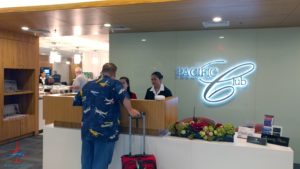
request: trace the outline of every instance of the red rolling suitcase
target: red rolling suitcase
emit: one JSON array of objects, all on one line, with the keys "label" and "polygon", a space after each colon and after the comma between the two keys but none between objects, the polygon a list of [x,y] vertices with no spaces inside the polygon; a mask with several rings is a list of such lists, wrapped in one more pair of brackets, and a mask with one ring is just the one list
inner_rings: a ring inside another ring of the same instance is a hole
[{"label": "red rolling suitcase", "polygon": [[130,115],[129,118],[129,153],[128,155],[124,155],[121,157],[122,165],[122,169],[157,169],[156,160],[155,156],[153,155],[149,155],[145,153],[145,139],[146,133],[145,117],[145,113],[141,113],[141,117],[139,118],[134,118],[138,120],[138,119],[142,118],[143,122],[143,154],[133,155],[132,154],[132,147],[131,143],[132,137],[132,119],[133,119]]}]

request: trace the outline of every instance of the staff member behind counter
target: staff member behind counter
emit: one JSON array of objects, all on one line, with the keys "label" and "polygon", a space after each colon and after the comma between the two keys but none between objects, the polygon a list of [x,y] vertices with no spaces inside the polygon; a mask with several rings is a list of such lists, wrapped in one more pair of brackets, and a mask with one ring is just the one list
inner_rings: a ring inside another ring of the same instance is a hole
[{"label": "staff member behind counter", "polygon": [[154,100],[156,95],[164,95],[162,96],[168,97],[172,96],[172,94],[171,90],[166,87],[162,82],[163,78],[163,75],[159,72],[153,72],[151,76],[151,81],[153,86],[147,89],[146,96],[145,94],[145,99],[150,100]]},{"label": "staff member behind counter", "polygon": [[80,67],[76,67],[75,69],[75,73],[76,77],[73,82],[73,85],[71,87],[72,91],[77,93],[78,92],[81,90],[82,90],[83,87],[88,81],[85,77],[83,73],[81,68]]},{"label": "staff member behind counter", "polygon": [[131,91],[129,78],[123,76],[123,77],[120,78],[120,82],[122,83],[123,87],[128,93],[130,97],[130,99],[137,99],[137,97],[135,93]]},{"label": "staff member behind counter", "polygon": [[54,80],[50,75],[47,79],[46,74],[44,71],[41,71],[40,73],[39,82],[40,84],[45,85],[53,85],[54,84]]}]

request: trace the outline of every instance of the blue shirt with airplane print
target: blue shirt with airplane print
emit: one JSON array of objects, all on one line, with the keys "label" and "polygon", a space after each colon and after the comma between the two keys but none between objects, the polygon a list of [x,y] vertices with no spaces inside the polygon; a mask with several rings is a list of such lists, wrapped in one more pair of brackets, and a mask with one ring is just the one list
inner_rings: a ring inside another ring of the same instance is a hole
[{"label": "blue shirt with airplane print", "polygon": [[79,93],[75,96],[73,104],[75,106],[82,106],[83,111],[82,120],[82,124],[81,133],[82,139],[101,139],[102,141],[111,142],[118,140],[119,130],[120,109],[120,105],[126,97],[130,98],[129,97],[128,93],[124,90],[121,83],[117,80],[115,80],[107,76],[103,76],[98,79],[88,82]]}]

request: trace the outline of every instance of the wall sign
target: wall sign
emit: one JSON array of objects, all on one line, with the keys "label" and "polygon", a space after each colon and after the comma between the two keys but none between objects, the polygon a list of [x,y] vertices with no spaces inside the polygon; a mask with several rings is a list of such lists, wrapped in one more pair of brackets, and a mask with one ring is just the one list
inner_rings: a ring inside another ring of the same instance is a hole
[{"label": "wall sign", "polygon": [[224,60],[214,60],[203,65],[199,67],[177,67],[176,72],[176,79],[189,79],[196,80],[201,83],[204,87],[201,94],[201,99],[207,104],[212,105],[216,105],[223,104],[232,100],[237,93],[240,88],[244,88],[248,85],[248,81],[246,77],[254,72],[256,68],[256,64],[252,62],[243,62],[236,65],[231,66],[222,70],[223,67],[228,67],[224,64],[228,63]]}]

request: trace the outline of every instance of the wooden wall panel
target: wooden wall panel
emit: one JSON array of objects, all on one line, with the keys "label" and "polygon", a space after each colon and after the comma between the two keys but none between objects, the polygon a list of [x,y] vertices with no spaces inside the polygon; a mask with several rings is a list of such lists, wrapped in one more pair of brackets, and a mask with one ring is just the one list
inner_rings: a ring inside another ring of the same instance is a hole
[{"label": "wooden wall panel", "polygon": [[[105,23],[110,23],[113,25],[123,25],[130,28],[130,30],[119,31],[115,31],[116,33],[123,32],[141,32],[168,31],[207,30],[200,24],[204,21],[209,21],[216,15],[221,16],[226,20],[230,20],[230,27],[227,29],[246,28],[291,27],[300,26],[300,1],[298,0],[215,0],[180,0],[175,2],[132,5],[128,5],[99,7],[81,8],[81,5],[72,9],[66,10],[56,10],[59,9],[68,9],[55,6],[50,7],[44,6],[47,10],[45,11],[27,12],[18,12],[13,8],[8,10],[13,13],[2,13],[1,11],[9,11],[0,8],[0,23],[6,23],[0,25],[0,29],[4,29],[19,32],[23,32],[20,28],[24,25],[28,26],[33,29],[42,29],[51,31],[58,30],[60,35],[65,36],[70,36],[74,35],[73,26],[81,26],[83,35],[92,35],[95,31],[102,32],[107,32],[100,27]],[[42,7],[25,7],[32,9],[27,11],[32,11]],[[92,2],[95,3],[113,3],[110,1]],[[128,0],[119,0],[120,2],[124,3]],[[217,26],[210,29],[219,29]],[[24,11],[24,7],[20,10]]]},{"label": "wooden wall panel", "polygon": [[20,42],[18,43],[19,49],[17,53],[17,56],[16,61],[15,61],[18,66],[25,68],[34,68],[36,66],[35,61],[33,58],[37,58],[35,52],[36,51],[31,49],[35,49],[34,45],[32,44],[27,44],[23,42]]},{"label": "wooden wall panel", "polygon": [[[2,137],[1,135],[3,131],[1,130],[2,128],[3,111],[4,93],[4,69],[2,67],[2,63],[0,59],[0,141]],[[2,58],[3,57],[1,53],[1,51],[3,47],[4,46],[0,45],[0,58]],[[0,40],[1,41],[1,38]],[[1,45],[1,42],[0,43]]]},{"label": "wooden wall panel", "polygon": [[3,126],[2,124],[3,130],[3,138],[1,139],[0,140],[5,140],[13,138],[20,136],[21,126],[20,119],[12,119],[14,120],[3,121]]},{"label": "wooden wall panel", "polygon": [[34,133],[37,134],[39,133],[38,123],[39,124],[38,102],[39,96],[39,78],[38,80],[39,74],[39,64],[40,60],[39,49],[39,38],[37,37],[31,37],[34,39],[33,43],[29,44],[29,46],[28,46],[31,51],[30,50],[27,57],[26,57],[28,60],[27,65],[24,66],[28,68],[29,67],[34,69],[34,74],[29,78],[32,79],[33,91],[34,91],[33,95],[32,106],[33,112],[29,112],[34,116],[34,125],[32,129],[36,132]]},{"label": "wooden wall panel", "polygon": [[4,45],[3,47],[3,41],[4,40],[0,39],[0,141],[4,140],[4,129],[2,118],[3,120],[3,105],[4,99],[3,101],[4,94],[3,96],[4,92],[4,70],[2,64],[3,66],[1,58],[5,57],[3,55],[4,51],[3,50]]},{"label": "wooden wall panel", "polygon": [[20,122],[20,128],[21,126],[20,134],[23,135],[35,132],[34,127],[35,129],[35,116],[33,115],[29,115],[26,117],[21,119]]},{"label": "wooden wall panel", "polygon": [[[4,140],[5,137],[4,137],[4,128],[3,128],[3,125],[1,121],[1,124],[0,124],[0,143]],[[1,120],[2,121],[2,120]]]},{"label": "wooden wall panel", "polygon": [[[132,105],[132,107],[140,111],[141,112],[145,112],[146,114],[146,128],[151,131],[149,132],[156,131],[161,131],[168,128],[170,124],[176,122],[178,114],[178,97],[169,97],[171,98],[167,98],[165,101],[143,100],[133,100],[131,101]],[[121,120],[121,127],[128,127],[129,122],[128,119],[128,112],[123,108],[122,107]],[[141,119],[138,123],[140,130],[142,127],[142,122]],[[153,132],[156,133],[158,132]]]},{"label": "wooden wall panel", "polygon": [[53,69],[53,64],[50,64],[49,61],[49,56],[47,55],[40,55],[39,68],[44,67],[51,67],[49,68]]},{"label": "wooden wall panel", "polygon": [[2,41],[0,42],[2,47],[1,54],[3,56],[2,59],[2,63],[3,67],[14,67],[15,62],[17,55],[17,51],[18,41],[9,40],[5,39],[0,39]]},{"label": "wooden wall panel", "polygon": [[178,97],[174,97],[173,99],[167,100],[166,109],[166,110],[165,127],[168,128],[173,124],[178,121]]},{"label": "wooden wall panel", "polygon": [[89,2],[69,3],[60,4],[46,5],[37,5],[33,6],[17,7],[12,7],[4,8],[0,9],[0,13],[7,13],[14,12],[12,13],[19,12],[40,11],[60,10],[67,9],[87,8],[96,7],[114,6],[129,5],[135,5],[144,4],[159,3],[168,2],[179,1],[177,0],[129,0],[110,0],[108,1],[95,1]]},{"label": "wooden wall panel", "polygon": [[[143,100],[132,100],[132,106],[138,110],[146,113],[146,125],[147,133],[152,135],[156,135],[168,128],[170,124],[177,122],[178,108],[178,97],[169,97],[165,101]],[[55,94],[53,95],[44,96],[43,101],[43,107],[44,117],[46,122],[53,123],[54,121],[54,125],[62,127],[80,127],[82,114],[82,107],[74,106],[72,104],[74,97],[70,95]],[[123,131],[127,130],[129,125],[128,118],[128,113],[123,106],[121,112],[120,125]],[[142,122],[140,119],[137,124],[139,125],[138,129],[142,129]],[[136,123],[134,123],[134,129]]]},{"label": "wooden wall panel", "polygon": [[27,34],[12,32],[11,32],[0,30],[0,39],[4,39],[8,40],[19,41],[27,43],[31,43],[36,44],[36,42],[38,38],[39,37],[37,37]]},{"label": "wooden wall panel", "polygon": [[0,42],[3,47],[2,48],[0,52],[3,57],[2,61],[3,65],[3,67],[10,68],[33,68],[37,67],[36,62],[38,58],[36,51],[37,50],[35,44],[28,43],[20,41],[9,40],[5,39],[0,39]]},{"label": "wooden wall panel", "polygon": [[77,106],[72,106],[74,97],[70,96],[62,95],[52,95],[48,96],[44,96],[43,99],[43,109],[44,117],[47,121],[48,122],[53,122],[55,121],[62,122],[81,123],[82,113],[82,108]]}]

